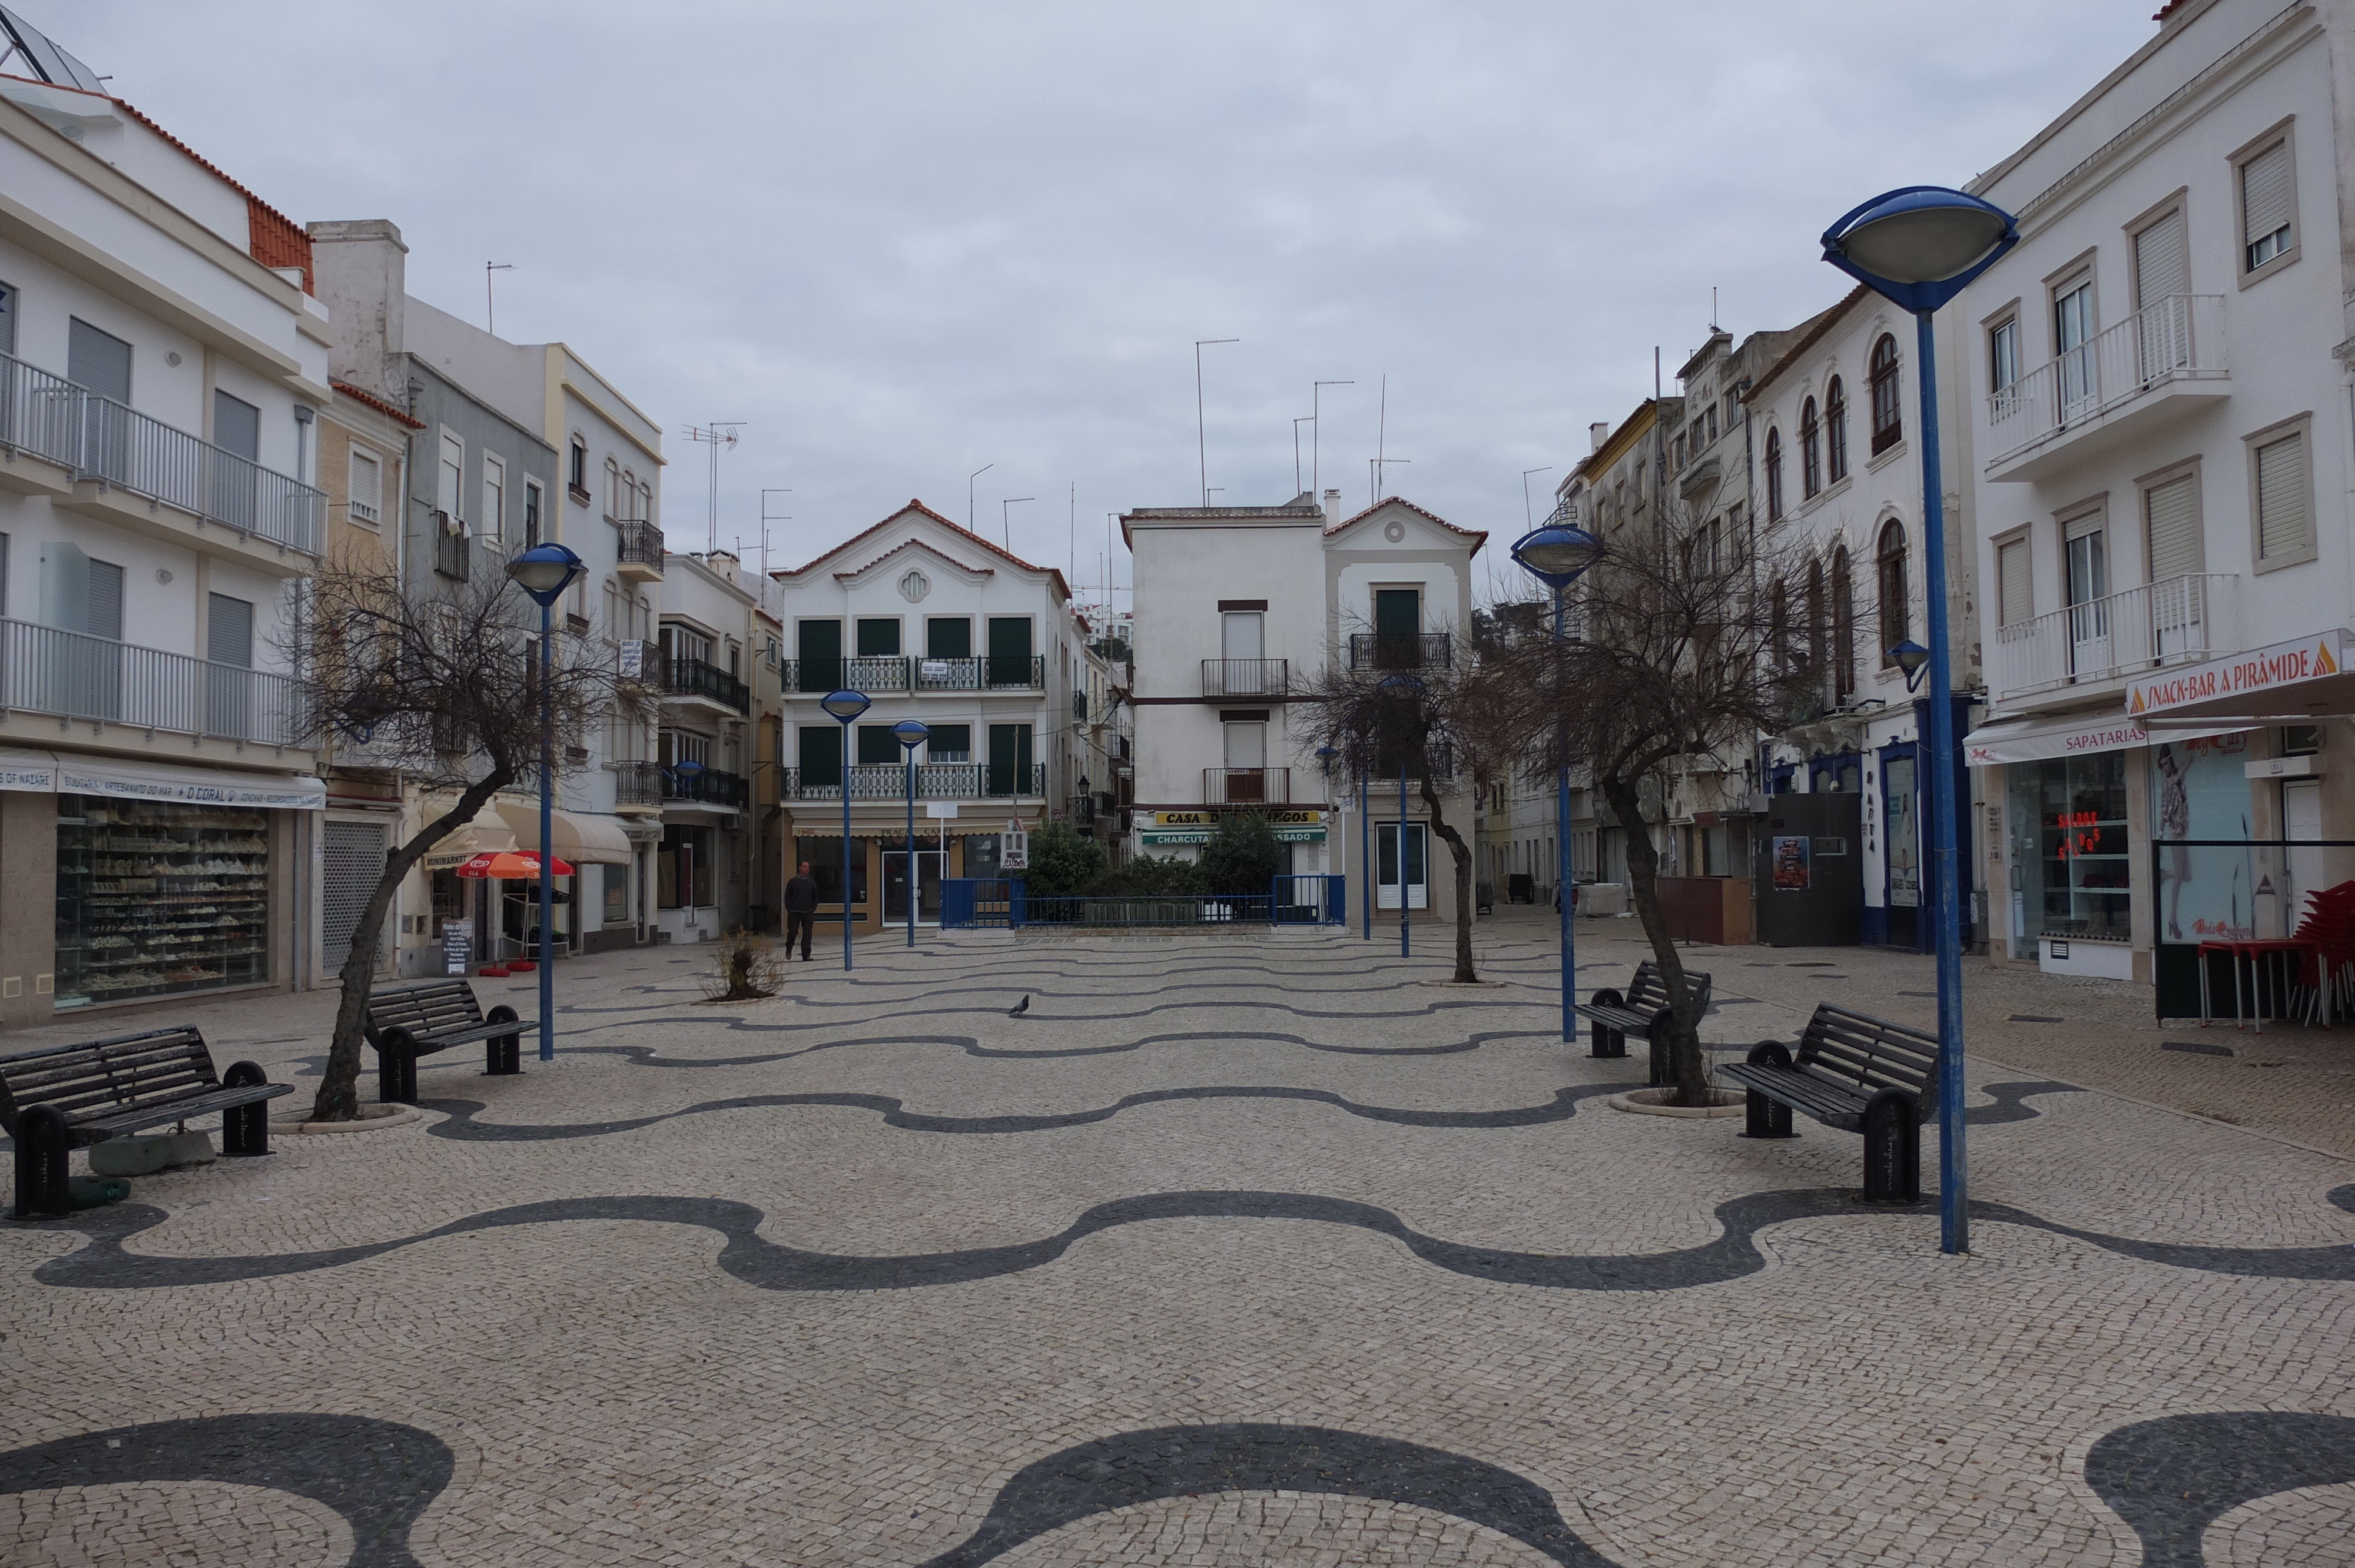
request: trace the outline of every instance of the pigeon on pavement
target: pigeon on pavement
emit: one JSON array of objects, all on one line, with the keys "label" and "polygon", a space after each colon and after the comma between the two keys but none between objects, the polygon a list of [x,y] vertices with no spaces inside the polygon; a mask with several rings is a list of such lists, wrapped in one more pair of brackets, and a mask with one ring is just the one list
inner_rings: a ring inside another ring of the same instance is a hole
[{"label": "pigeon on pavement", "polygon": [[1026,1013],[1029,1006],[1030,997],[1027,992],[1018,1004],[1008,1011],[1007,1017],[1019,1017]]}]

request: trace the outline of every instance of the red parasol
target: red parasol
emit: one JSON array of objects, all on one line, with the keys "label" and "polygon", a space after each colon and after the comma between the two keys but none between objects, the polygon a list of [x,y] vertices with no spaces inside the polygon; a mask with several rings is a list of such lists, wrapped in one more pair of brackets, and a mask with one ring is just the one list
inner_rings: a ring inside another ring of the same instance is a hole
[{"label": "red parasol", "polygon": [[[535,880],[540,875],[540,859],[536,852],[501,851],[476,855],[456,866],[454,874],[463,878],[477,879]],[[552,874],[568,876],[575,874],[571,865],[557,857],[550,864]]]}]

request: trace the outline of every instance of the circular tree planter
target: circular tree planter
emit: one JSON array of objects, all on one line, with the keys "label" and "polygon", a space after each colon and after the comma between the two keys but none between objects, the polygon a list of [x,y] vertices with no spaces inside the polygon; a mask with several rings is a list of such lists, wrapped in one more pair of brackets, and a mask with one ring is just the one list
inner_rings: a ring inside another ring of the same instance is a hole
[{"label": "circular tree planter", "polygon": [[1608,1103],[1615,1109],[1636,1114],[1682,1118],[1721,1118],[1744,1115],[1746,1096],[1741,1090],[1713,1089],[1710,1091],[1713,1103],[1708,1107],[1693,1107],[1665,1103],[1677,1093],[1673,1088],[1645,1088],[1611,1097]]},{"label": "circular tree planter", "polygon": [[308,1135],[340,1134],[370,1131],[402,1126],[421,1119],[421,1108],[413,1106],[389,1104],[373,1104],[360,1107],[357,1119],[347,1121],[301,1121],[287,1130]]}]

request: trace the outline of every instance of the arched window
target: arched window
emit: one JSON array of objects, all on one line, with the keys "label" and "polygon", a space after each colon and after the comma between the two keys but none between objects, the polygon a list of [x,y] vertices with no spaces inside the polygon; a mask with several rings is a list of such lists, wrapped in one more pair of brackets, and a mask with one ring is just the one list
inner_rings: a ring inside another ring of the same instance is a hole
[{"label": "arched window", "polygon": [[604,463],[605,489],[603,500],[604,515],[609,522],[623,515],[621,495],[621,472],[619,463],[610,456]]},{"label": "arched window", "polygon": [[1779,577],[1772,585],[1770,625],[1770,655],[1774,667],[1779,672],[1786,672],[1790,667],[1788,628],[1787,596],[1785,583]]},{"label": "arched window", "polygon": [[1819,493],[1823,484],[1820,457],[1819,426],[1817,401],[1810,397],[1803,404],[1799,431],[1803,487],[1803,497],[1811,498]]},{"label": "arched window", "polygon": [[1894,338],[1885,334],[1875,343],[1870,355],[1870,387],[1872,429],[1870,450],[1876,456],[1902,440],[1902,422],[1900,394],[1898,350]]},{"label": "arched window", "polygon": [[1888,651],[1911,639],[1906,536],[1902,523],[1891,518],[1881,529],[1876,555],[1877,584],[1880,614],[1881,661],[1884,666],[1894,664]]},{"label": "arched window", "polygon": [[1820,670],[1825,661],[1827,634],[1824,569],[1820,560],[1811,560],[1808,565],[1806,592],[1806,662],[1808,669]]},{"label": "arched window", "polygon": [[1844,544],[1837,547],[1833,558],[1830,587],[1832,635],[1831,656],[1834,673],[1835,702],[1844,702],[1856,693],[1853,592],[1849,553]]},{"label": "arched window", "polygon": [[1843,382],[1837,376],[1829,383],[1826,393],[1824,414],[1827,457],[1828,483],[1836,483],[1847,477],[1849,471],[1847,442],[1847,408]]},{"label": "arched window", "polygon": [[1764,462],[1768,516],[1770,523],[1781,521],[1785,512],[1782,458],[1782,444],[1778,429],[1770,429],[1766,436]]}]

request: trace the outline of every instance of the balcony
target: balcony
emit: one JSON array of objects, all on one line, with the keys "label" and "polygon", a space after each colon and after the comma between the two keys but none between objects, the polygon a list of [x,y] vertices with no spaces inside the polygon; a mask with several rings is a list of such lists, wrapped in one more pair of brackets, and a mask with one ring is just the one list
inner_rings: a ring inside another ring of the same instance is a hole
[{"label": "balcony", "polygon": [[700,659],[671,658],[663,662],[663,688],[667,699],[703,702],[716,707],[748,715],[751,706],[749,687],[739,678]]},{"label": "balcony", "polygon": [[1289,768],[1204,768],[1202,803],[1212,806],[1254,806],[1267,804],[1289,804]]},{"label": "balcony", "polygon": [[741,810],[750,803],[750,782],[742,775],[707,767],[691,778],[681,776],[675,768],[657,768],[664,804],[704,805]]},{"label": "balcony", "polygon": [[[323,552],[326,501],[323,493],[9,356],[0,354],[0,488],[50,496],[54,504],[178,545],[261,567],[277,576],[306,575]],[[46,474],[20,460],[27,454],[59,471]],[[293,563],[282,559],[290,549],[315,558]]]},{"label": "balcony", "polygon": [[1429,668],[1443,669],[1452,667],[1452,635],[1445,632],[1402,633],[1370,632],[1351,634],[1348,641],[1349,667],[1353,670],[1409,671]]},{"label": "balcony", "polygon": [[617,535],[616,556],[617,575],[625,581],[659,582],[664,575],[665,541],[663,532],[653,524],[641,521],[615,521]]},{"label": "balcony", "polygon": [[2178,294],[2159,300],[1987,397],[1989,480],[2027,483],[2053,477],[2069,465],[2141,434],[2155,425],[2197,411],[2231,394],[2222,296]]},{"label": "balcony", "polygon": [[1282,698],[1288,689],[1288,661],[1284,659],[1208,659],[1201,661],[1202,694],[1207,697],[1237,698]]},{"label": "balcony", "polygon": [[1997,630],[1988,682],[1998,705],[2042,693],[2120,680],[2169,665],[2199,662],[2239,647],[2236,575],[2194,574],[2171,577],[2036,617]]},{"label": "balcony", "polygon": [[194,736],[277,746],[298,746],[293,683],[283,675],[186,656],[19,621],[0,620],[0,711],[17,710]]},{"label": "balcony", "polygon": [[663,800],[662,771],[659,764],[650,761],[625,761],[609,765],[615,775],[617,810],[658,809]]},{"label": "balcony", "polygon": [[1045,684],[1044,657],[996,655],[940,659],[896,655],[871,655],[845,659],[785,661],[783,683],[788,694],[818,696],[846,687],[870,694],[909,692],[986,693],[996,691],[1043,691]]},{"label": "balcony", "polygon": [[440,574],[458,581],[466,581],[470,576],[471,542],[462,523],[443,512],[434,511],[430,515],[433,530],[433,569]]},{"label": "balcony", "polygon": [[[1046,789],[1046,767],[1037,763],[1025,769],[1010,765],[963,762],[926,762],[915,768],[915,792],[918,800],[1042,799]],[[902,763],[855,765],[848,770],[852,801],[904,801],[908,787],[907,769]],[[785,768],[783,788],[786,800],[841,800],[843,775],[839,769],[811,770]]]}]

